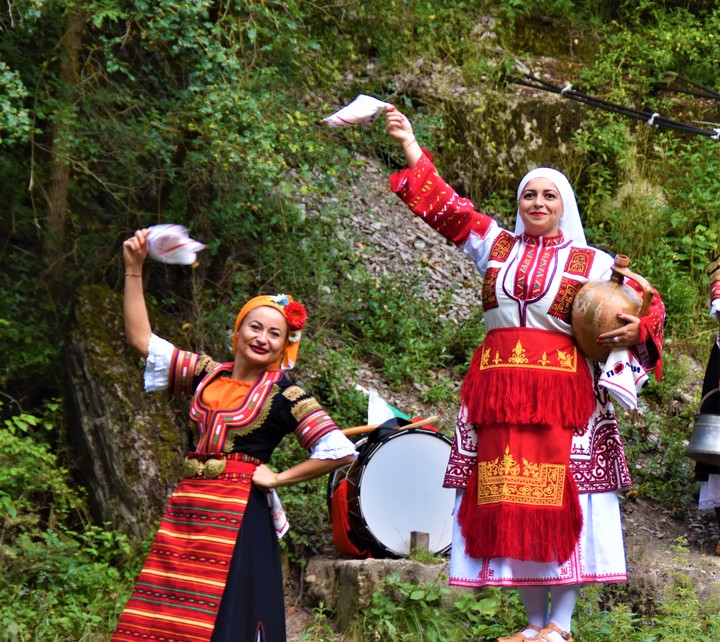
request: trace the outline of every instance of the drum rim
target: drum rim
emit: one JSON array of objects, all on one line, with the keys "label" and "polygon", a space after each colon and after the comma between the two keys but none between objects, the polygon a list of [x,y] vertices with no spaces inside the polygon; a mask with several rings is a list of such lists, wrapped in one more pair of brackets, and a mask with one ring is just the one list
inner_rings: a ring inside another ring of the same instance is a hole
[{"label": "drum rim", "polygon": [[[362,508],[359,497],[361,490],[363,476],[367,467],[367,462],[378,449],[383,445],[402,435],[419,434],[440,438],[448,447],[452,449],[452,440],[438,431],[420,427],[405,429],[400,428],[382,437],[373,447],[363,454],[363,461],[359,463],[356,488],[360,490],[356,499],[360,513],[358,518],[362,520],[364,528],[367,533],[369,541],[373,548],[380,551],[386,556],[398,558],[407,557],[406,553],[390,548],[375,535],[362,512]],[[450,550],[451,542],[438,551],[431,551],[435,554],[442,554]],[[355,460],[350,466],[355,466],[359,460]],[[452,534],[452,518],[450,524]],[[453,489],[445,489],[449,491]]]},{"label": "drum rim", "polygon": [[[360,488],[362,476],[367,466],[367,462],[382,445],[402,435],[415,434],[423,434],[438,438],[452,448],[452,440],[440,431],[421,427],[405,428],[400,427],[388,433],[382,437],[369,449],[349,464],[331,471],[328,478],[326,497],[328,513],[332,522],[332,496],[338,485],[357,471],[357,483],[352,483],[355,488]],[[356,536],[364,540],[364,544],[385,557],[398,558],[406,557],[407,553],[400,552],[388,547],[374,535],[361,512],[356,518],[362,520],[364,533],[355,533]],[[365,433],[354,444],[357,448],[367,443],[369,433]],[[451,549],[451,542],[446,546],[432,553],[440,555],[446,554]],[[348,500],[348,511],[352,506],[352,500]],[[355,501],[360,509],[359,497]]]}]

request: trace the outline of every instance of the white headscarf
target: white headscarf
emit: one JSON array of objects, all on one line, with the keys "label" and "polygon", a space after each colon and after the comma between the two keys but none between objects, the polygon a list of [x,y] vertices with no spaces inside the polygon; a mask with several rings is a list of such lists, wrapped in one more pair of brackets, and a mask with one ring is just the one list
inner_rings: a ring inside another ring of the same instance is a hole
[{"label": "white headscarf", "polygon": [[[563,215],[560,219],[559,228],[565,238],[573,241],[583,246],[587,244],[579,213],[577,204],[572,186],[564,174],[554,169],[546,167],[541,167],[532,170],[525,175],[518,186],[516,198],[519,202],[523,190],[529,181],[535,178],[545,178],[553,182],[559,191],[563,205]],[[523,234],[525,227],[518,210],[516,221],[515,235]]]}]

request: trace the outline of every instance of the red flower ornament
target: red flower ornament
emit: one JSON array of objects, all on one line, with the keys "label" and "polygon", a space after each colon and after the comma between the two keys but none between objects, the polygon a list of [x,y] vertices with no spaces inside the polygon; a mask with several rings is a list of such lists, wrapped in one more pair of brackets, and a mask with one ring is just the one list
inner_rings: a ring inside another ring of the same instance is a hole
[{"label": "red flower ornament", "polygon": [[301,330],[305,325],[307,318],[307,314],[303,305],[298,302],[289,302],[284,309],[284,314],[286,318],[289,329],[293,331]]}]

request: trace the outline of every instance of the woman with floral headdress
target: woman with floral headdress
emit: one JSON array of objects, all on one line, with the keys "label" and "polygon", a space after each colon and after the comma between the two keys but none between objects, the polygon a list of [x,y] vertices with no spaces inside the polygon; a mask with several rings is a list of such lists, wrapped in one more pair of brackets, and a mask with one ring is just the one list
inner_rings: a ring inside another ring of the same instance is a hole
[{"label": "woman with floral headdress", "polygon": [[[386,109],[386,132],[401,145],[407,167],[390,178],[391,187],[414,213],[471,257],[483,277],[482,302],[487,334],[472,361],[462,386],[460,411],[444,485],[458,489],[450,566],[450,584],[468,587],[501,586],[518,588],[526,611],[527,625],[501,642],[572,640],[571,619],[581,584],[592,582],[614,582],[627,580],[618,493],[631,484],[613,408],[603,379],[625,372],[631,385],[623,390],[625,403],[652,368],[659,372],[664,306],[656,295],[645,318],[620,314],[626,325],[599,336],[597,343],[612,349],[617,358],[609,370],[583,357],[574,339],[570,315],[574,296],[585,282],[608,278],[614,258],[587,245],[572,188],[563,173],[549,168],[534,169],[523,178],[517,190],[517,220],[514,232],[507,231],[456,192],[440,177],[429,154],[418,145],[408,119],[393,107]],[[606,385],[617,392],[617,380]]]},{"label": "woman with floral headdress", "polygon": [[[274,488],[313,479],[354,460],[356,450],[312,396],[286,378],[284,371],[294,367],[306,315],[304,307],[288,295],[258,296],[247,302],[238,314],[233,335],[233,362],[219,363],[206,356],[182,350],[153,334],[143,295],[142,267],[148,252],[146,230],[139,230],[122,245],[125,264],[124,316],[127,342],[146,358],[145,389],[191,394],[192,449],[185,460],[183,480],[170,497],[150,552],[111,640],[118,642],[139,640],[285,642],[284,601],[278,535],[282,534],[282,525],[273,523]],[[310,453],[308,459],[286,470],[274,473],[266,464],[281,439],[291,432]]]}]

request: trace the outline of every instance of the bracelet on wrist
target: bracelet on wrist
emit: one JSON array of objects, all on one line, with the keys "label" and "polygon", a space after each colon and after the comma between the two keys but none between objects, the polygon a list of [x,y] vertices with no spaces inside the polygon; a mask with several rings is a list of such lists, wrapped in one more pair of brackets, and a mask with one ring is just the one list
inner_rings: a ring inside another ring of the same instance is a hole
[{"label": "bracelet on wrist", "polygon": [[132,273],[126,272],[125,275],[127,277],[142,277],[142,274],[140,273]]},{"label": "bracelet on wrist", "polygon": [[416,139],[414,137],[410,142],[406,143],[402,148],[404,150],[416,142]]}]

